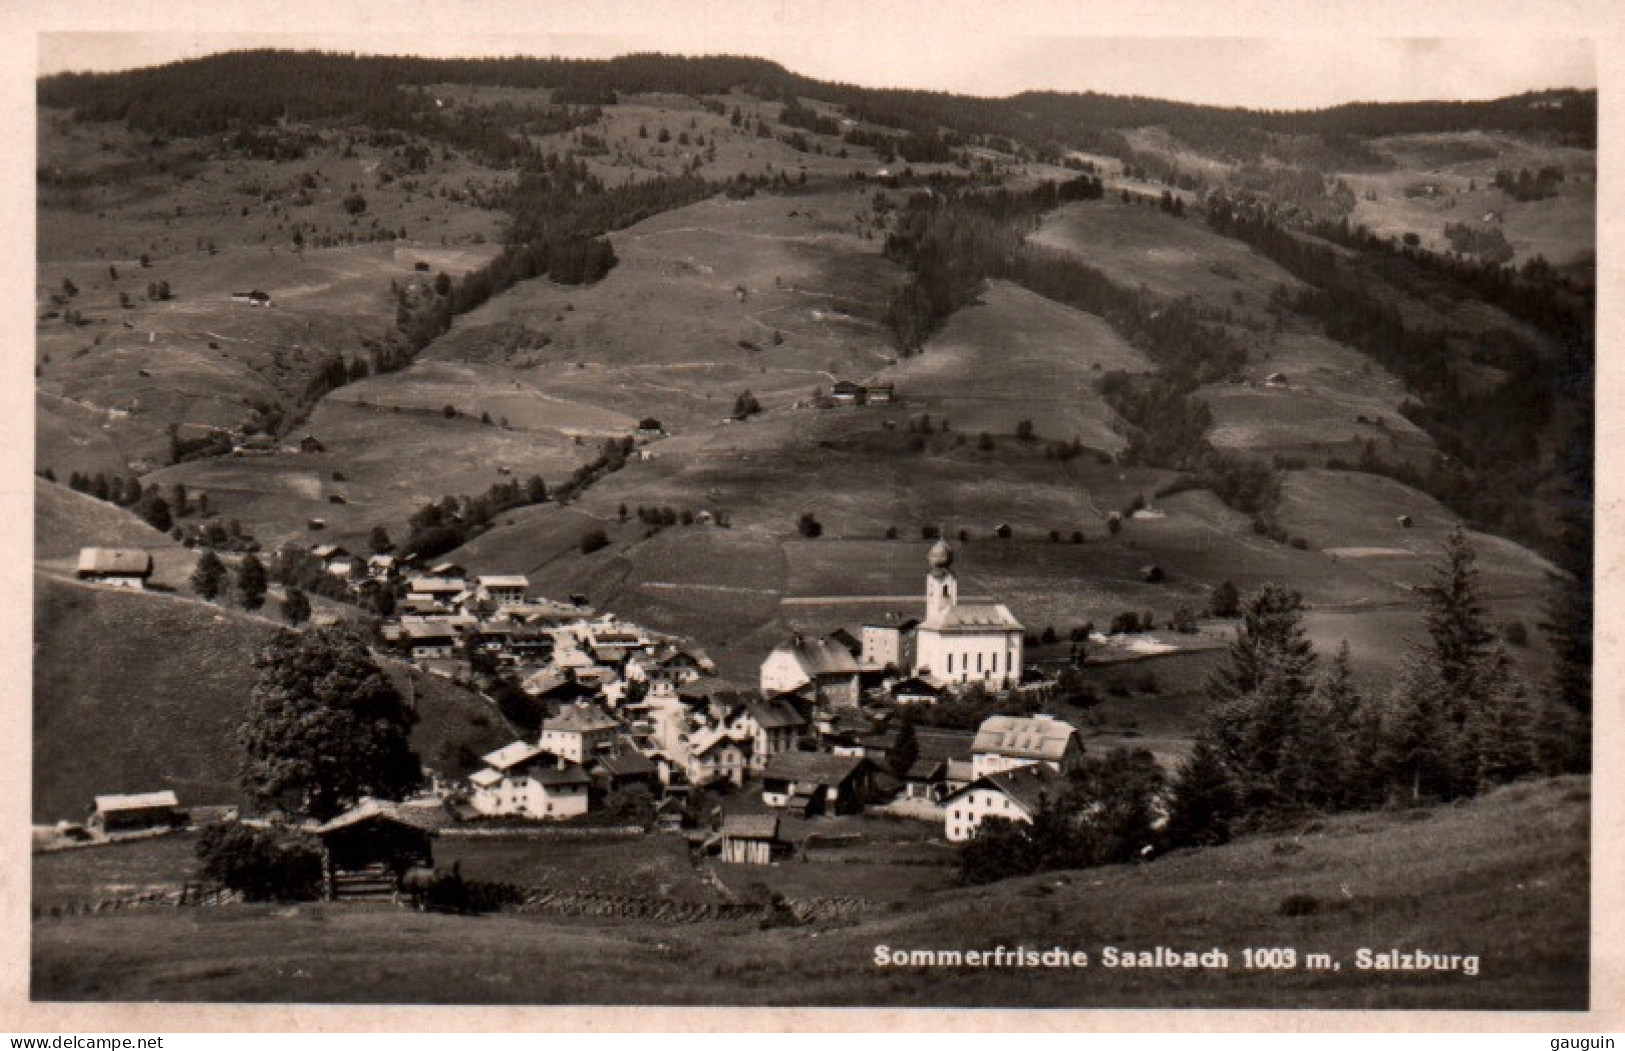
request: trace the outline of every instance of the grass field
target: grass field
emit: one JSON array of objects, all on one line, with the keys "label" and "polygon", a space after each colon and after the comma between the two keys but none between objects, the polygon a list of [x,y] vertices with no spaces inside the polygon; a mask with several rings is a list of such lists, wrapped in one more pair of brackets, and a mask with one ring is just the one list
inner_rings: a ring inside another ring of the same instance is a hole
[{"label": "grass field", "polygon": [[[986,887],[926,892],[851,926],[762,931],[747,921],[652,927],[615,921],[499,915],[472,920],[357,906],[242,906],[39,920],[33,925],[32,995],[49,999],[457,1003],[614,1003],[1074,1007],[1573,1010],[1587,1005],[1590,782],[1571,778],[1509,786],[1480,801],[1437,810],[1350,815],[1314,822],[1293,833],[1160,858],[1147,864],[1050,874]],[[1090,967],[1043,973],[1005,968],[879,968],[873,961],[877,944],[896,949],[1068,948],[1090,953]],[[1480,974],[1361,971],[1354,964],[1360,947],[1479,955]],[[1101,967],[1102,946],[1136,949],[1222,950],[1231,956],[1227,970],[1124,970]],[[1242,965],[1242,948],[1277,945],[1332,955],[1337,970],[1248,971]]]},{"label": "grass field", "polygon": [[917,403],[938,418],[947,417],[961,434],[1013,435],[1020,420],[1031,421],[1036,435],[1047,440],[1080,441],[1090,448],[1116,452],[1126,444],[1117,417],[1094,388],[1096,382],[1106,371],[1144,372],[1152,367],[1147,359],[1098,317],[1074,310],[1003,281],[991,281],[976,302],[955,312],[922,352],[885,372],[912,406]]},{"label": "grass field", "polygon": [[1107,273],[1117,283],[1131,287],[1144,286],[1157,293],[1176,298],[1189,295],[1216,309],[1230,308],[1238,317],[1263,319],[1269,296],[1278,285],[1294,291],[1302,285],[1283,269],[1246,246],[1211,231],[1198,220],[1174,217],[1139,204],[1124,204],[1109,198],[1100,202],[1083,202],[1066,205],[1051,214],[1030,239],[1035,244],[1077,255],[1082,261]]}]

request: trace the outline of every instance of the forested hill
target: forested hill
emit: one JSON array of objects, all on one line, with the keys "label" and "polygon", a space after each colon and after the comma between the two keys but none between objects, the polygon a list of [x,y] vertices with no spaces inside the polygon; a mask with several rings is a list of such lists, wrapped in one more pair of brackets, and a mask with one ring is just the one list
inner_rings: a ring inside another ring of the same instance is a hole
[{"label": "forested hill", "polygon": [[[1159,125],[1226,137],[1240,146],[1265,135],[1357,137],[1475,129],[1541,133],[1575,146],[1594,147],[1597,121],[1596,91],[1557,90],[1476,102],[1357,103],[1313,111],[1260,111],[1088,93],[1032,92],[1001,99],[912,90],[873,89],[809,79],[764,59],[730,56],[695,58],[642,53],[605,60],[542,58],[439,59],[258,50],[233,52],[156,67],[116,73],[54,75],[39,80],[38,99],[44,105],[72,108],[84,119],[126,121],[133,129],[166,135],[198,135],[287,120],[354,119],[377,126],[417,130],[433,124],[421,96],[401,88],[453,83],[552,89],[555,106],[611,105],[619,95],[662,91],[709,96],[735,89],[788,102],[806,98],[838,106],[853,119],[922,136],[997,136],[1020,142],[1043,156],[1063,148],[1118,148],[1111,131]],[[807,110],[808,120],[829,117]]]}]

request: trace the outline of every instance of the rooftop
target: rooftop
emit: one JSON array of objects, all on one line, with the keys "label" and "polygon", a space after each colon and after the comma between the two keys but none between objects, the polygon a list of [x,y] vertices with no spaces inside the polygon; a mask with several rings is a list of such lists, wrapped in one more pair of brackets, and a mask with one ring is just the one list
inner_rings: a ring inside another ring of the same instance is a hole
[{"label": "rooftop", "polygon": [[178,798],[171,789],[151,792],[131,794],[99,795],[95,797],[95,806],[98,813],[106,813],[162,807],[178,807]]},{"label": "rooftop", "polygon": [[142,549],[127,549],[90,547],[81,549],[77,569],[81,573],[103,573],[137,575],[150,575],[152,571],[152,559],[148,552]]},{"label": "rooftop", "polygon": [[1017,717],[1013,716],[991,716],[980,725],[973,746],[973,751],[978,754],[989,753],[1010,757],[1057,761],[1064,757],[1069,741],[1079,732],[1070,723],[1048,716]]}]

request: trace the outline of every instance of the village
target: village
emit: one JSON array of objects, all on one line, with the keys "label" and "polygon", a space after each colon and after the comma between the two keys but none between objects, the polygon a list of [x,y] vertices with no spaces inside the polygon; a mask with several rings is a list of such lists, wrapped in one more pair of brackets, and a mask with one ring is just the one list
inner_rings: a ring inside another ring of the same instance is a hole
[{"label": "village", "polygon": [[[1002,603],[960,599],[953,549],[940,538],[928,552],[921,617],[900,613],[824,636],[792,634],[762,660],[758,690],[720,690],[714,661],[699,647],[593,609],[581,594],[562,601],[536,596],[524,575],[476,573],[450,562],[412,570],[391,554],[359,558],[337,544],[318,544],[310,552],[330,574],[355,586],[378,580],[402,595],[379,629],[378,646],[432,675],[467,684],[477,668],[503,670],[545,714],[538,731],[481,756],[480,768],[464,778],[426,769],[430,788],[417,798],[396,802],[369,799],[314,829],[328,847],[330,896],[376,896],[384,885],[382,854],[432,865],[431,835],[447,827],[513,829],[534,826],[643,822],[650,832],[685,836],[694,855],[730,865],[772,865],[797,851],[781,830],[781,816],[808,830],[822,818],[876,813],[928,825],[930,839],[953,845],[972,839],[987,816],[1030,822],[1046,800],[1057,801],[1084,753],[1080,729],[1051,714],[989,714],[974,731],[914,725],[908,713],[972,691],[991,711],[999,698],[1039,701],[1053,689],[1053,679],[1024,664],[1024,628]],[[80,843],[111,840],[237,817],[228,807],[188,808],[172,789],[98,796],[88,827],[64,825]],[[93,548],[82,551],[77,576],[87,584],[142,588],[152,573],[152,558],[144,551]]]}]

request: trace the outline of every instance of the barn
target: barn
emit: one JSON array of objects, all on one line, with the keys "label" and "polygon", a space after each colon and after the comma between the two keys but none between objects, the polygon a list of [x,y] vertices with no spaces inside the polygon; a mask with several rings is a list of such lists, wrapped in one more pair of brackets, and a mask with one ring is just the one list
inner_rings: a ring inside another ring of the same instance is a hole
[{"label": "barn", "polygon": [[721,860],[726,863],[764,865],[771,863],[773,846],[778,842],[779,818],[773,815],[733,814],[725,817],[722,829]]}]

